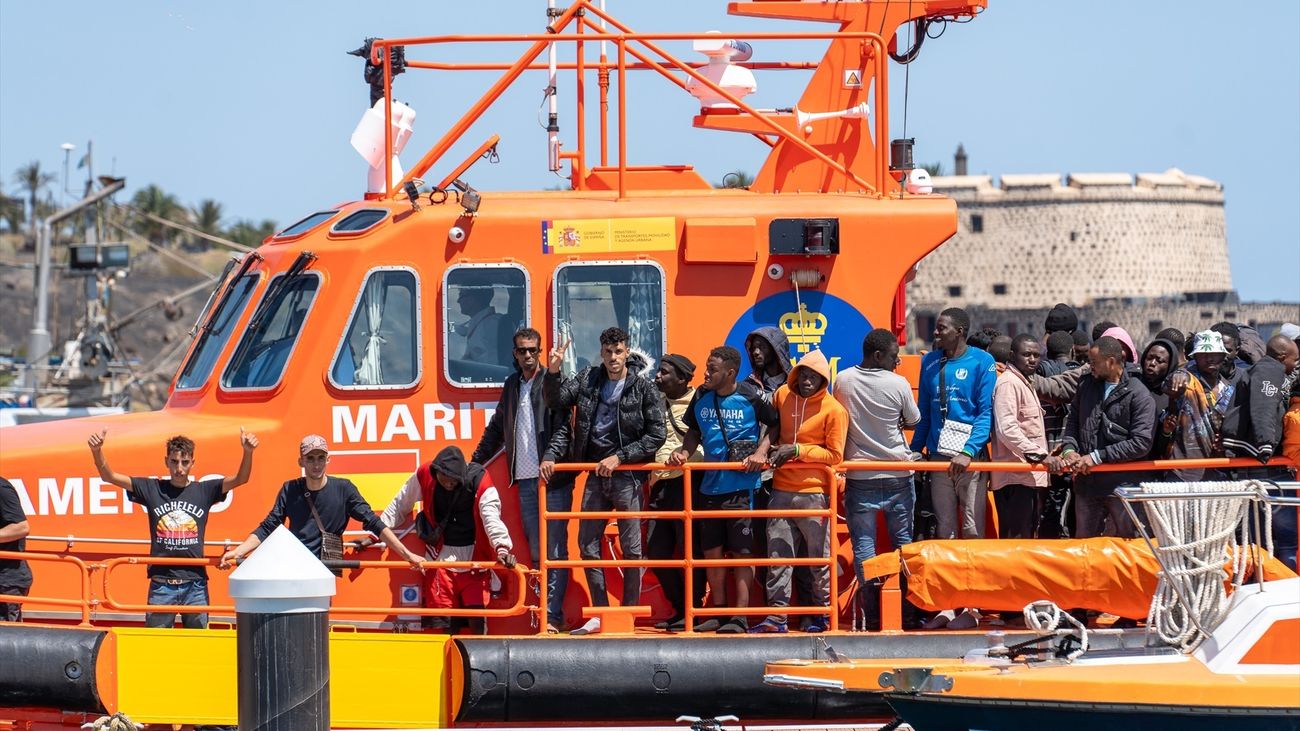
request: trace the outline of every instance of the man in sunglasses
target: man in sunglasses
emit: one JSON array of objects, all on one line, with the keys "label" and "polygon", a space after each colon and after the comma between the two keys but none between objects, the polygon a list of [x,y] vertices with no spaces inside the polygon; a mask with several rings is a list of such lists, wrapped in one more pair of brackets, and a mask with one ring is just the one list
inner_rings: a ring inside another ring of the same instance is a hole
[{"label": "man in sunglasses", "polygon": [[[512,486],[517,490],[521,517],[534,567],[540,564],[538,483],[540,458],[554,433],[568,417],[567,411],[547,409],[543,403],[540,361],[541,336],[534,328],[524,327],[515,332],[513,338],[513,354],[516,370],[506,379],[499,402],[471,458],[472,463],[483,465],[504,449]],[[550,569],[547,576],[548,596],[548,629],[553,633],[565,628],[563,605],[569,577],[569,569]],[[571,510],[574,472],[557,472],[547,485],[547,508],[550,512]],[[548,525],[547,553],[550,560],[567,559],[567,521],[555,520]]]}]

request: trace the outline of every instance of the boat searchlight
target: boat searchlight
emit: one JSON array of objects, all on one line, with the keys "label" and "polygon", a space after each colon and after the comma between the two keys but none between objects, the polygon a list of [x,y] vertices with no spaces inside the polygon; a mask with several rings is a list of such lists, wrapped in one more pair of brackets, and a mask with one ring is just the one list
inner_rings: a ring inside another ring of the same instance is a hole
[{"label": "boat searchlight", "polygon": [[[700,74],[735,97],[741,99],[757,90],[757,85],[753,72],[748,68],[738,65],[752,58],[752,47],[748,42],[723,38],[719,31],[711,31],[706,38],[697,39],[693,43],[693,50],[703,54],[709,59],[707,65],[699,70]],[[735,109],[735,105],[693,77],[686,81],[686,90],[700,101],[702,108]]]}]

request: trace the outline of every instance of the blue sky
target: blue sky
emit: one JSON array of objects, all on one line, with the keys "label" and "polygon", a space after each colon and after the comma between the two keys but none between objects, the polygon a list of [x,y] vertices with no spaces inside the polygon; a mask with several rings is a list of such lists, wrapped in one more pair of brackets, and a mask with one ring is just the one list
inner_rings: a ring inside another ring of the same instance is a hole
[{"label": "blue sky", "polygon": [[[207,197],[222,202],[229,217],[291,221],[316,208],[361,195],[365,166],[347,141],[368,100],[358,59],[344,54],[368,35],[394,37],[477,32],[538,32],[543,22],[543,0],[481,0],[459,3],[250,2],[64,0],[56,3],[0,1],[0,183],[13,193],[13,170],[35,158],[52,171],[62,171],[64,142],[74,142],[73,165],[93,138],[96,170],[128,177],[128,193],[152,181],[190,204]],[[917,139],[917,161],[942,161],[950,171],[953,150],[964,143],[973,173],[1157,171],[1175,167],[1224,182],[1234,284],[1249,300],[1300,300],[1300,48],[1293,39],[1300,26],[1300,2],[1274,0],[1251,3],[1096,0],[1085,2],[991,0],[987,13],[928,42],[911,69],[907,132]],[[733,169],[757,170],[767,149],[746,136],[691,129],[696,102],[646,71],[630,80],[632,163],[694,163],[712,181]],[[547,187],[561,182],[545,170],[545,135],[535,122],[545,75],[527,75],[445,160],[448,167],[492,133],[502,134],[502,165],[475,167],[472,180],[479,189]],[[414,161],[481,92],[493,75],[411,72],[398,80],[397,96],[417,108],[416,132],[405,157]],[[727,17],[722,0],[609,0],[609,9],[638,31],[798,30],[800,25]],[[789,106],[804,86],[801,72],[768,73],[750,101],[762,106]],[[816,60],[817,44],[756,43],[755,60]],[[901,136],[903,75],[897,66],[891,82],[893,136]],[[562,124],[572,147],[572,88],[561,88]],[[505,61],[519,52],[501,47],[493,56]]]}]

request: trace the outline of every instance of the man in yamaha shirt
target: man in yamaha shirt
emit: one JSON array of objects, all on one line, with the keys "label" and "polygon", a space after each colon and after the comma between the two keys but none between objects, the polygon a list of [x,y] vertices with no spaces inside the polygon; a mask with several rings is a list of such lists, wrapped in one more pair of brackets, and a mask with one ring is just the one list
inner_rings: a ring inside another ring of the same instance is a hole
[{"label": "man in yamaha shirt", "polygon": [[[212,506],[222,500],[227,492],[247,482],[251,473],[253,452],[258,444],[257,436],[240,429],[240,439],[243,455],[238,472],[232,477],[191,482],[190,474],[195,464],[195,443],[185,436],[175,436],[167,441],[164,456],[169,478],[129,477],[111,469],[102,451],[107,435],[106,429],[89,436],[88,445],[101,479],[127,491],[131,500],[145,507],[151,534],[151,556],[170,558],[203,558],[206,523]],[[151,582],[148,598],[149,605],[189,606],[209,604],[205,566],[150,564],[148,572]],[[175,623],[177,612],[149,612],[144,619],[147,627],[171,627]],[[207,628],[207,613],[181,613],[181,623],[186,628]]]}]

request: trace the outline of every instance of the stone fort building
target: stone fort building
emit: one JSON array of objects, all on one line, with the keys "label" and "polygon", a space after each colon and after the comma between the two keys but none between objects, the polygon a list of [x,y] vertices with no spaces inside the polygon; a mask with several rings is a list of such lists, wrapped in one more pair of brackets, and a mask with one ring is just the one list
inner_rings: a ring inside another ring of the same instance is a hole
[{"label": "stone fort building", "polygon": [[972,315],[972,329],[990,327],[1011,335],[1026,332],[1041,336],[1047,311],[1059,301],[1077,308],[1084,331],[1107,319],[1127,329],[1139,346],[1164,327],[1200,331],[1221,320],[1255,325],[1265,336],[1283,322],[1300,322],[1300,303],[1242,303],[1231,285],[1222,184],[1172,168],[1162,173],[1087,173],[1059,174],[1003,175],[996,187],[990,175],[965,175],[965,153],[958,148],[956,176],[934,176],[934,189],[958,202],[959,222],[957,235],[921,261],[907,291],[909,307],[909,341],[916,346],[929,341],[937,313],[949,306],[963,307]]}]

